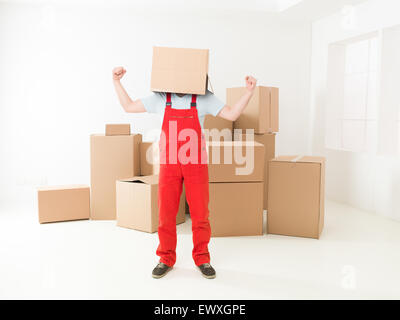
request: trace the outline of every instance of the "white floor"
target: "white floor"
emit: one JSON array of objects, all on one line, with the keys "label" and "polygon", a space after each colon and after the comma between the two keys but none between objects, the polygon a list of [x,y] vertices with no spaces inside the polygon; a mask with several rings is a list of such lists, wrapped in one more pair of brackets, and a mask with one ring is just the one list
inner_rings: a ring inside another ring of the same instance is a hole
[{"label": "white floor", "polygon": [[214,238],[211,242],[212,263],[217,271],[217,277],[214,281],[202,278],[191,261],[191,220],[178,227],[178,259],[176,267],[162,280],[153,280],[150,275],[157,259],[154,253],[157,245],[157,234],[148,234],[116,227],[113,221],[102,222],[84,221],[38,225],[35,210],[22,212],[12,211],[0,212],[0,298],[58,298],[165,299],[306,299],[310,298],[329,299],[400,298],[400,223],[383,218],[332,202],[328,202],[326,212],[326,227],[320,240],[305,239],[268,235],[261,237],[227,238]]}]

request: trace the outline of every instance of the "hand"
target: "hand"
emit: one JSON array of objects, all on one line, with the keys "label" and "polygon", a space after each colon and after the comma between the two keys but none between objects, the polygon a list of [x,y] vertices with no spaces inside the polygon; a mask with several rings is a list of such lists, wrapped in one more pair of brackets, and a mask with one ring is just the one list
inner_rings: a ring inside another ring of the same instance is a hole
[{"label": "hand", "polygon": [[122,67],[118,67],[114,68],[112,72],[113,78],[113,80],[119,80],[123,77],[126,72],[126,70]]},{"label": "hand", "polygon": [[251,93],[253,93],[255,88],[256,88],[257,81],[254,77],[250,76],[246,76],[245,80],[246,82],[246,86],[247,90]]}]

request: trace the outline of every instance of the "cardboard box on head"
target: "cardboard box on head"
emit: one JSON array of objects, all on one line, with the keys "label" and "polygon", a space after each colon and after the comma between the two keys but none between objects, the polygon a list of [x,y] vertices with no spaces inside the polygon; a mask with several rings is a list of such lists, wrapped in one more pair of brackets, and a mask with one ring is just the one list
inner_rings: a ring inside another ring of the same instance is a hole
[{"label": "cardboard box on head", "polygon": [[202,95],[206,94],[208,79],[209,49],[203,49],[171,48],[165,47],[153,47],[152,69],[151,78],[151,90],[157,92],[166,92],[188,94],[195,94]]}]

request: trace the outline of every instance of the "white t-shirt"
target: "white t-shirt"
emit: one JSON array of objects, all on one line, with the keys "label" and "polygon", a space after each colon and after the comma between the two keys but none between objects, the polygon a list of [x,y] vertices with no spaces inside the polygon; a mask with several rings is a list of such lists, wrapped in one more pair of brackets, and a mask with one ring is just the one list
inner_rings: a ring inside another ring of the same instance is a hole
[{"label": "white t-shirt", "polygon": [[[225,103],[218,99],[214,94],[207,90],[206,95],[197,95],[197,109],[201,126],[203,129],[204,119],[207,114],[217,116],[223,107],[224,107]],[[166,103],[166,93],[155,92],[151,95],[147,97],[141,99],[142,102],[147,112],[152,113],[160,114],[163,120]],[[174,93],[171,94],[172,105],[171,107],[175,109],[190,109],[191,105],[192,94],[187,94],[181,97]]]}]

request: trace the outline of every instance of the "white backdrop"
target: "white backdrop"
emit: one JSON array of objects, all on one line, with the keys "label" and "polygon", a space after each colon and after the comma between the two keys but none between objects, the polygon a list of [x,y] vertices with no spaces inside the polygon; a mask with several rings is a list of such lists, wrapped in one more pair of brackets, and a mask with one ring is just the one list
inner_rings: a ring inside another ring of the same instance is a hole
[{"label": "white backdrop", "polygon": [[105,123],[114,122],[130,122],[134,132],[145,133],[147,129],[157,126],[160,120],[152,115],[126,115],[119,105],[112,86],[111,71],[114,66],[123,65],[128,71],[123,81],[132,99],[149,94],[152,45],[204,48],[210,48],[210,75],[215,92],[223,100],[226,87],[242,85],[245,74],[252,74],[259,79],[259,84],[281,87],[281,132],[278,136],[277,149],[278,154],[292,154],[305,153],[307,149],[309,110],[308,105],[311,33],[309,24],[280,19],[270,14],[220,10],[206,11],[189,11],[142,9],[126,6],[102,6],[59,3],[42,5],[30,3],[0,3],[0,203],[20,203],[35,197],[34,186],[42,184],[89,183],[89,134],[103,132]]}]

